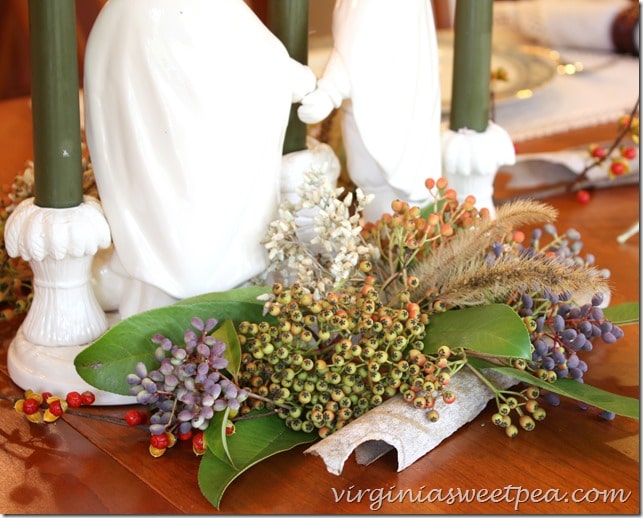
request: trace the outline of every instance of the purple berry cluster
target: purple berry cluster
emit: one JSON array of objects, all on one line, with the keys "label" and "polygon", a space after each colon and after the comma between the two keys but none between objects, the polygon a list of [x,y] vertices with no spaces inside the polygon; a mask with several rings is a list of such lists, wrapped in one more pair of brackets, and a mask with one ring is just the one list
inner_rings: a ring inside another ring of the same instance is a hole
[{"label": "purple berry cluster", "polygon": [[[582,383],[584,374],[588,368],[587,363],[579,356],[585,351],[592,351],[594,339],[601,338],[606,344],[611,344],[623,336],[623,331],[604,317],[602,308],[603,294],[597,294],[592,297],[591,302],[578,306],[571,304],[565,296],[549,296],[543,299],[550,303],[545,313],[535,317],[535,328],[531,335],[533,348],[530,366],[533,370],[541,369],[555,373],[556,378],[571,378]],[[524,308],[529,306],[532,300],[531,296],[523,294],[521,302]]]},{"label": "purple berry cluster", "polygon": [[[535,370],[542,369],[550,373],[550,378],[570,378],[582,382],[588,366],[580,357],[583,352],[591,351],[595,340],[600,337],[604,343],[611,344],[623,336],[623,330],[606,319],[603,313],[604,295],[600,293],[593,294],[589,302],[575,301],[570,293],[552,293],[545,290],[541,293],[523,293],[515,307],[520,315],[533,320],[531,338],[533,347],[531,367]],[[571,266],[589,267],[594,265],[594,256],[590,254],[581,257],[583,246],[580,233],[574,229],[570,229],[561,235],[553,224],[547,224],[542,229],[538,228],[532,231],[530,246],[523,251],[528,254],[547,253],[554,256],[560,261]],[[609,277],[609,270],[601,270],[601,275],[605,278]],[[544,243],[543,237],[549,237],[549,241]]]},{"label": "purple berry cluster", "polygon": [[[609,321],[604,314],[605,295],[601,292],[591,295],[582,293],[565,291],[561,293],[555,293],[547,289],[534,289],[515,294],[509,303],[523,319],[529,332],[532,346],[531,361],[515,361],[514,367],[527,370],[543,381],[554,382],[558,379],[567,378],[583,383],[583,377],[589,366],[582,358],[584,353],[591,351],[599,338],[604,344],[612,344],[625,335],[620,327]],[[594,256],[590,254],[581,255],[583,247],[580,233],[573,228],[560,235],[553,224],[548,224],[541,228],[534,229],[528,246],[516,241],[509,247],[502,243],[495,243],[487,253],[486,260],[492,263],[509,251],[530,257],[543,253],[572,268],[594,267]],[[515,407],[520,419],[520,426],[526,430],[533,426],[533,420],[541,420],[545,414],[538,404],[524,395],[535,387],[529,387],[521,393],[523,400],[514,405],[509,404],[514,398],[513,394],[499,394],[499,412],[493,416],[492,422],[506,428],[508,436],[514,436],[519,429],[507,418]],[[552,406],[560,405],[560,397],[554,392],[543,390],[538,397]],[[614,419],[613,412],[602,411],[597,414],[604,419]],[[604,269],[597,272],[602,279],[609,278],[610,271]],[[526,414],[526,410],[532,413],[531,418]]]},{"label": "purple berry cluster", "polygon": [[[584,374],[588,371],[588,363],[582,359],[583,353],[591,351],[599,338],[604,344],[613,344],[624,335],[622,329],[605,318],[603,311],[605,301],[603,292],[594,294],[588,302],[575,301],[570,293],[553,293],[545,290],[541,293],[522,293],[514,305],[519,315],[523,317],[528,324],[532,346],[532,358],[527,367],[543,380],[554,381],[560,378],[568,378],[582,383]],[[589,267],[594,265],[594,256],[590,254],[581,257],[582,245],[580,233],[572,229],[560,235],[555,226],[549,223],[541,229],[537,228],[532,233],[530,246],[524,248],[521,252],[531,255],[538,253],[549,253],[568,266]],[[559,395],[545,391],[542,395],[545,401],[556,407],[560,402]],[[613,419],[613,413],[603,412],[599,414],[606,419]],[[601,277],[608,278],[610,273],[608,270],[600,270]],[[543,241],[549,236],[548,243]]]},{"label": "purple berry cluster", "polygon": [[224,355],[226,344],[209,334],[216,327],[217,321],[211,318],[205,323],[196,316],[191,322],[193,328],[186,330],[184,337],[184,345],[177,345],[165,336],[158,334],[151,339],[158,346],[155,352],[155,357],[159,362],[158,368],[149,371],[143,362],[136,363],[136,372],[128,375],[127,381],[130,385],[130,393],[136,396],[138,403],[150,406],[155,410],[150,417],[150,432],[155,435],[178,427],[178,433],[187,433],[192,429],[205,430],[215,413],[229,408],[233,414],[238,411],[242,403],[248,396],[247,391],[240,389],[220,372],[229,365]]}]

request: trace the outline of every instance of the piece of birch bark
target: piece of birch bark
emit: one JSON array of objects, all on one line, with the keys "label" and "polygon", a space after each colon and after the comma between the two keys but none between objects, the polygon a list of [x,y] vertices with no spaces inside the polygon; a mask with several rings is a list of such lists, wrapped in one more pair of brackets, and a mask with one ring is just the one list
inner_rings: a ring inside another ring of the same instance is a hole
[{"label": "piece of birch bark", "polygon": [[[467,371],[461,371],[450,380],[449,389],[456,393],[456,402],[446,405],[441,399],[437,400],[435,407],[441,417],[434,424],[426,418],[427,411],[418,410],[398,396],[390,399],[307,449],[304,453],[320,456],[324,461],[329,472],[340,476],[345,462],[354,450],[357,464],[367,465],[375,461],[393,448],[397,450],[398,464],[398,472],[403,470],[437,446],[461,427],[472,420],[485,408],[494,393],[474,374]],[[518,382],[514,379],[491,371],[484,374],[498,387],[509,388]]]}]

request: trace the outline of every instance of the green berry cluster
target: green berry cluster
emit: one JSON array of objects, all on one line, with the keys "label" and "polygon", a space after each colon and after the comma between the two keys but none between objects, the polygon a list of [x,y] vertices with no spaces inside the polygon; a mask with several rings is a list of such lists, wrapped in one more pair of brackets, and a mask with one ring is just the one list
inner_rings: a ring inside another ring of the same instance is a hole
[{"label": "green berry cluster", "polygon": [[275,282],[272,289],[274,298],[265,308],[274,321],[242,322],[237,326],[242,349],[240,386],[258,396],[248,398],[240,410],[241,414],[262,408],[274,408],[290,428],[310,432],[316,431],[323,438],[396,394],[404,394],[404,399],[418,408],[432,409],[434,400],[440,394],[448,403],[455,399],[452,392],[444,389],[452,372],[448,348],[442,348],[442,354],[434,357],[423,354],[426,316],[418,313],[412,303],[399,308],[388,307],[382,304],[375,289],[365,283],[360,290],[348,288],[330,293],[323,300],[317,300],[299,283],[295,282],[289,288]]},{"label": "green berry cluster", "polygon": [[[494,424],[504,429],[507,436],[511,438],[515,437],[519,432],[519,427],[526,431],[534,431],[537,421],[541,421],[545,419],[546,415],[546,410],[539,406],[538,399],[540,396],[540,389],[532,385],[519,392],[507,391],[500,391],[496,393],[497,412],[493,414],[491,419]],[[512,413],[516,414],[518,421],[518,426],[514,423],[511,417]]]},{"label": "green berry cluster", "polygon": [[456,401],[456,393],[447,387],[453,375],[465,364],[466,360],[463,353],[455,355],[447,345],[439,347],[435,356],[428,356],[416,349],[410,349],[408,357],[410,362],[408,383],[402,393],[403,399],[418,409],[427,410],[427,419],[432,422],[436,422],[439,418],[439,412],[434,408],[436,400],[440,397],[447,405]]}]

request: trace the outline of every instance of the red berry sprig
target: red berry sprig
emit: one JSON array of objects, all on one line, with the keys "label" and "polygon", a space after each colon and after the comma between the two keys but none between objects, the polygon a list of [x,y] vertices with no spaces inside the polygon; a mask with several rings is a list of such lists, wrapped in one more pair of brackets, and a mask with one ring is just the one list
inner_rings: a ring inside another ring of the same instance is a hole
[{"label": "red berry sprig", "polygon": [[200,456],[204,454],[207,448],[206,440],[203,431],[199,431],[193,435],[192,440],[193,451],[195,455]]},{"label": "red berry sprig", "polygon": [[582,189],[578,191],[577,190],[576,197],[577,201],[582,204],[586,204],[590,202],[591,200],[591,194],[586,190]]},{"label": "red berry sprig", "polygon": [[137,426],[145,424],[147,421],[147,413],[136,409],[132,409],[127,411],[124,417],[126,423],[130,426]]},{"label": "red berry sprig", "polygon": [[176,437],[171,431],[166,431],[159,434],[152,434],[150,437],[149,453],[154,457],[159,457],[163,455],[167,449],[173,447],[177,441]]},{"label": "red berry sprig", "polygon": [[[609,166],[607,170],[610,179],[627,174],[631,171],[630,162],[634,160],[638,157],[638,148],[632,145],[625,145],[621,143],[627,136],[637,145],[639,141],[639,120],[638,111],[639,103],[637,99],[635,106],[630,114],[622,116],[618,121],[618,134],[616,138],[609,147],[594,144],[590,145],[588,149],[590,157],[594,159],[581,173],[573,182],[569,187],[572,189],[586,179],[588,172],[593,168],[609,161]],[[578,203],[585,204],[590,201],[590,197],[586,190],[580,189],[576,196]]]},{"label": "red berry sprig", "polygon": [[90,391],[85,391],[82,394],[76,391],[71,391],[63,398],[54,395],[50,392],[37,393],[28,388],[24,393],[24,397],[15,401],[14,408],[18,413],[22,413],[28,420],[35,423],[39,423],[43,422],[50,423],[55,421],[59,418],[70,408],[77,408],[81,406],[89,406],[95,402],[95,395]]}]

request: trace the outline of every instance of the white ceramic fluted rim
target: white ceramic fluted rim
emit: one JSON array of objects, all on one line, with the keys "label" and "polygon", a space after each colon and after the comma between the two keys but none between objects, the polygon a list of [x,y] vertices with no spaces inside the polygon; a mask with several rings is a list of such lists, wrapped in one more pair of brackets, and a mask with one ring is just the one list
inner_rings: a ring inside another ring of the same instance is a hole
[{"label": "white ceramic fluted rim", "polygon": [[9,216],[5,229],[5,246],[8,254],[12,257],[20,256],[27,261],[41,261],[48,257],[59,260],[67,256],[78,257],[95,254],[99,248],[107,248],[111,242],[111,232],[99,201],[92,196],[84,196],[83,203],[75,207],[67,208],[49,208],[36,206],[33,198],[24,199]]},{"label": "white ceramic fluted rim", "polygon": [[490,121],[487,128],[484,132],[478,132],[465,128],[455,131],[448,129],[442,132],[442,153],[443,169],[446,174],[453,174],[466,176],[471,175],[480,175],[487,176],[496,174],[500,166],[515,164],[515,150],[510,136],[502,127]]}]

